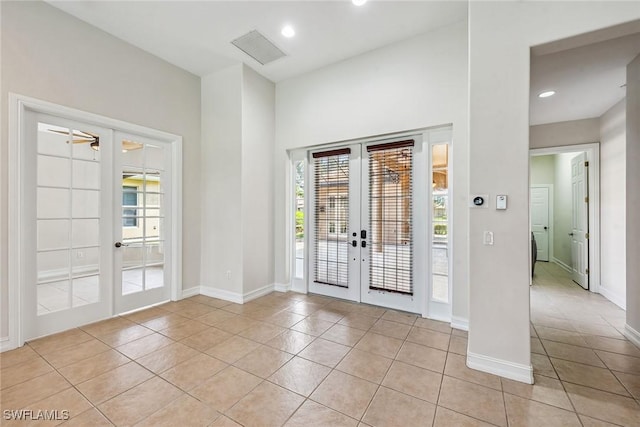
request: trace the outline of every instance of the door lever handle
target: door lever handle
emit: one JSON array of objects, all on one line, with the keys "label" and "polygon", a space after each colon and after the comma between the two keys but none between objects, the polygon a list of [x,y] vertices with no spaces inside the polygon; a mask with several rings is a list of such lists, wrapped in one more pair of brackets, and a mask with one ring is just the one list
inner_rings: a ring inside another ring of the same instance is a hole
[{"label": "door lever handle", "polygon": [[352,247],[357,247],[357,242],[358,241],[354,240],[352,242]]},{"label": "door lever handle", "polygon": [[128,244],[124,244],[120,242],[117,242],[113,245],[117,248],[129,246]]},{"label": "door lever handle", "polygon": [[570,236],[574,236],[574,233],[572,232],[567,234]]}]

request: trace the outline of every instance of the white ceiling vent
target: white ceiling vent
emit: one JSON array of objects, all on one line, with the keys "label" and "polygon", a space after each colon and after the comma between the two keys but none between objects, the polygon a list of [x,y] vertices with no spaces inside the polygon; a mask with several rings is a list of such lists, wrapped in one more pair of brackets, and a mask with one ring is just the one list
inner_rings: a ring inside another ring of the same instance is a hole
[{"label": "white ceiling vent", "polygon": [[263,65],[267,64],[287,55],[257,30],[254,30],[232,41],[231,43]]}]

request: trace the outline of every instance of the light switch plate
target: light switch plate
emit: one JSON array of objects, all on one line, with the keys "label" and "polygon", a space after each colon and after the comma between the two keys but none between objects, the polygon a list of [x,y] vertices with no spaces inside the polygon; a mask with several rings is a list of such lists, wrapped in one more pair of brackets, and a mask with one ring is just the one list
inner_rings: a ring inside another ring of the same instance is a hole
[{"label": "light switch plate", "polygon": [[505,195],[497,195],[496,198],[496,209],[499,210],[506,210],[507,208],[507,196]]}]

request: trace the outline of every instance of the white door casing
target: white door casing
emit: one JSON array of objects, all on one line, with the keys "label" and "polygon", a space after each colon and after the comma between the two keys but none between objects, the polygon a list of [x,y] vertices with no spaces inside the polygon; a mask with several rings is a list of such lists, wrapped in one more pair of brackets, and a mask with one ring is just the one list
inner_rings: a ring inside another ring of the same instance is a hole
[{"label": "white door casing", "polygon": [[536,240],[537,248],[537,261],[549,261],[550,227],[549,216],[549,188],[532,186],[530,190],[531,225],[531,229]]},{"label": "white door casing", "polygon": [[570,234],[571,238],[572,280],[577,283],[585,289],[589,289],[589,248],[588,235],[589,231],[588,222],[588,211],[589,207],[588,198],[588,166],[586,153],[581,153],[571,159],[572,191],[572,230]]}]

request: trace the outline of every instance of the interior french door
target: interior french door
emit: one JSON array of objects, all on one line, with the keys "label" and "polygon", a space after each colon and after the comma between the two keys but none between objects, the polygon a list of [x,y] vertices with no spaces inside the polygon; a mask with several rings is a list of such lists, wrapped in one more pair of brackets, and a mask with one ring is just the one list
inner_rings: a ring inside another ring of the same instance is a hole
[{"label": "interior french door", "polygon": [[421,167],[414,154],[422,149],[419,137],[406,139],[355,144],[329,150],[312,152],[310,158],[312,184],[310,192],[313,208],[310,213],[309,225],[311,229],[309,291],[316,293],[412,312],[422,312],[420,301],[423,286],[416,286],[418,271],[414,268],[416,233],[423,228],[415,226],[415,205],[414,177],[416,166]]},{"label": "interior french door", "polygon": [[49,334],[110,316],[112,303],[110,287],[112,277],[111,226],[106,209],[111,203],[110,180],[112,163],[110,140],[112,131],[96,126],[29,111],[25,118],[25,143],[22,148],[20,168],[23,172],[21,242],[22,276],[24,283],[22,299],[24,338],[29,339]]},{"label": "interior french door", "polygon": [[116,312],[120,313],[162,302],[170,298],[171,234],[170,220],[171,204],[171,147],[167,143],[137,135],[116,131],[114,140],[117,147],[115,151],[114,200],[114,224],[115,302]]}]

